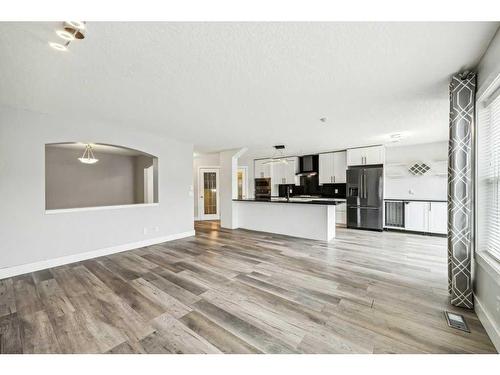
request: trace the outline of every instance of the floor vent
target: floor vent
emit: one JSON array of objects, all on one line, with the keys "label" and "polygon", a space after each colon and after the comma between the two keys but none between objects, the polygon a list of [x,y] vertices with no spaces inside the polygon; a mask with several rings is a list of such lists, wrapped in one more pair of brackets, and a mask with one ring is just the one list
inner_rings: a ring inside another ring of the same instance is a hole
[{"label": "floor vent", "polygon": [[463,316],[458,314],[445,311],[445,315],[447,322],[450,327],[470,333],[470,331],[464,317]]}]

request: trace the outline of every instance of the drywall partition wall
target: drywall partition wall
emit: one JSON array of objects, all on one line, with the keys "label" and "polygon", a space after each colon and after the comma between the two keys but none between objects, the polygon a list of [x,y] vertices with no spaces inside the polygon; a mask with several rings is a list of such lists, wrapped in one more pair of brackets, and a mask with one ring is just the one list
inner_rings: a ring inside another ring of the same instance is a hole
[{"label": "drywall partition wall", "polygon": [[254,178],[254,161],[253,157],[245,155],[244,155],[238,159],[238,167],[247,167],[247,177],[248,185],[247,198],[251,199],[254,198],[255,189]]},{"label": "drywall partition wall", "polygon": [[[481,253],[481,249],[475,249],[475,274],[474,289],[476,301],[475,302],[475,309],[480,319],[498,351],[500,351],[500,263],[487,254]],[[481,99],[481,94],[485,92],[492,83],[500,81],[500,32],[497,31],[495,36],[481,60],[477,68],[478,76],[477,98]]]},{"label": "drywall partition wall", "polygon": [[158,162],[157,158],[151,158],[150,156],[142,155],[138,155],[134,157],[134,184],[135,182],[134,197],[135,203],[140,203],[145,202],[144,191],[144,183],[145,179],[144,175],[144,171],[146,168],[153,167],[153,197],[153,202],[158,202],[158,184],[154,182],[154,181],[158,181],[158,175],[157,166]]},{"label": "drywall partition wall", "polygon": [[[446,166],[448,147],[448,143],[446,141],[440,142],[392,147],[386,147],[385,194],[385,199],[411,199],[434,200],[447,200],[447,187]],[[432,168],[427,173],[421,176],[415,176],[408,172],[409,165],[420,160],[428,165]],[[445,174],[437,175],[436,172],[442,172]]]},{"label": "drywall partition wall", "polygon": [[194,207],[194,215],[195,219],[199,219],[199,214],[198,209],[200,192],[199,191],[199,167],[220,167],[220,157],[219,153],[195,153],[193,157],[193,173]]},{"label": "drywall partition wall", "polygon": [[244,154],[247,150],[246,148],[223,151],[220,154],[220,217],[221,227],[230,229],[234,229],[238,228],[238,222],[237,207],[232,200],[236,199],[238,191],[237,184],[237,176],[238,160],[240,156]]},{"label": "drywall partition wall", "polygon": [[[82,254],[103,249],[110,251],[148,243],[160,242],[164,240],[193,234],[193,201],[190,191],[192,184],[192,145],[133,130],[126,124],[117,124],[77,118],[57,117],[0,107],[0,207],[2,211],[0,218],[0,275],[7,275],[6,268],[59,258],[77,259]],[[149,153],[159,158],[159,204],[130,206],[126,208],[90,210],[52,214],[45,214],[44,173],[44,145],[68,140],[90,140],[101,143],[118,144]]]}]

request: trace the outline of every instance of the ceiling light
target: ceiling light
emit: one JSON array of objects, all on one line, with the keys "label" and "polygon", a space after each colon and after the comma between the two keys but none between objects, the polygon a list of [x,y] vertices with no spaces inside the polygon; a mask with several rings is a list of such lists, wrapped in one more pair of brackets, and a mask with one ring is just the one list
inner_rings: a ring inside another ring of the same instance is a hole
[{"label": "ceiling light", "polygon": [[49,45],[53,48],[59,51],[67,51],[67,47],[66,46],[59,43],[51,42],[49,42]]},{"label": "ceiling light", "polygon": [[288,159],[284,157],[284,152],[282,151],[286,148],[285,147],[284,145],[275,145],[274,148],[275,149],[272,158],[262,164],[280,164],[278,163],[288,164]]},{"label": "ceiling light", "polygon": [[402,139],[402,135],[399,133],[395,133],[390,135],[389,134],[390,142],[392,143],[396,143],[401,141]]},{"label": "ceiling light", "polygon": [[70,41],[74,40],[75,38],[75,36],[71,33],[69,31],[63,30],[57,30],[56,33],[58,36],[65,40]]},{"label": "ceiling light", "polygon": [[67,51],[69,48],[69,44],[76,40],[81,40],[85,38],[84,32],[85,26],[85,22],[77,21],[67,21],[62,24],[62,29],[56,30],[56,34],[67,42],[63,43],[49,42],[49,45],[53,48],[60,51]]},{"label": "ceiling light", "polygon": [[85,23],[82,21],[66,21],[65,23],[70,26],[74,28],[82,30],[85,29]]},{"label": "ceiling light", "polygon": [[83,157],[78,158],[78,159],[81,163],[88,164],[93,164],[97,163],[99,159],[95,158],[92,148],[93,147],[89,144],[86,144],[84,152],[82,156]]},{"label": "ceiling light", "polygon": [[327,121],[327,118],[326,117],[322,117],[321,119],[320,117],[320,121],[324,123],[328,122]]}]

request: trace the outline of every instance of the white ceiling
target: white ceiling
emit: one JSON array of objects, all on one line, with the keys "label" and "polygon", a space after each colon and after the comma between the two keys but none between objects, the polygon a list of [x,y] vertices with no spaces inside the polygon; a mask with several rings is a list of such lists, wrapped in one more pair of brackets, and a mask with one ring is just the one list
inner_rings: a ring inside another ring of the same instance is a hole
[{"label": "white ceiling", "polygon": [[[271,153],[270,146],[279,143],[287,145],[289,153],[305,153],[387,142],[389,134],[397,132],[404,134],[403,144],[437,141],[447,139],[449,77],[454,72],[475,66],[495,33],[499,23],[112,23],[88,22],[86,39],[72,43],[67,53],[50,49],[47,42],[59,40],[54,32],[60,23],[4,23],[0,25],[0,105],[66,115],[70,126],[72,118],[87,118],[119,122],[124,126],[192,142],[198,151],[213,151],[247,146],[256,153]],[[318,120],[327,116],[326,124]]]}]

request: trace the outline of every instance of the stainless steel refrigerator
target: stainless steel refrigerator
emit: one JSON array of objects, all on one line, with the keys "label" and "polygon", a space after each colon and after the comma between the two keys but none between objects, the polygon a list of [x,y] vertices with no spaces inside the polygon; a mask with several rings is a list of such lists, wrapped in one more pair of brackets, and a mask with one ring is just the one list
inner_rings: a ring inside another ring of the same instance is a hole
[{"label": "stainless steel refrigerator", "polygon": [[383,167],[379,166],[360,166],[358,167],[350,167],[347,171],[347,228],[355,228],[377,230],[383,230]]}]

